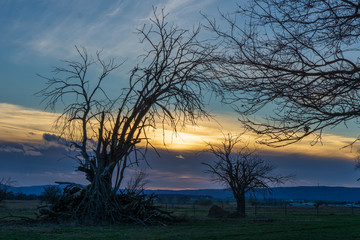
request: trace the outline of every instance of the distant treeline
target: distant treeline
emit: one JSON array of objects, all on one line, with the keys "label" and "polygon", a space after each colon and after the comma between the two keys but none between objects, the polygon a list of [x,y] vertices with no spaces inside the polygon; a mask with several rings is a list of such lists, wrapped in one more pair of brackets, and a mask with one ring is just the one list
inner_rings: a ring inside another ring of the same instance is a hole
[{"label": "distant treeline", "polygon": [[[210,205],[216,202],[231,202],[235,200],[231,199],[218,199],[213,197],[209,195],[198,195],[176,194],[158,194],[156,199],[156,203],[161,204],[185,204],[206,205]],[[247,202],[252,205],[263,206],[277,206],[290,205],[302,203],[307,206],[310,201],[298,200],[294,200],[276,199],[271,198],[265,199],[259,199],[247,198]],[[32,194],[26,194],[21,192],[15,193],[11,191],[6,193],[5,200],[46,200],[44,192],[40,195]],[[340,204],[341,205],[349,204],[350,203],[359,205],[360,201],[315,201],[310,202],[315,203],[322,205]]]},{"label": "distant treeline", "polygon": [[[174,194],[158,194],[157,197],[156,202],[159,203],[169,203],[182,204],[193,203],[201,205],[207,205],[212,203],[213,198],[212,196],[204,195],[200,195],[196,196],[196,195]],[[42,195],[30,194],[20,193],[22,192],[15,193],[11,191],[6,194],[5,200],[42,200],[44,192]]]},{"label": "distant treeline", "polygon": [[5,200],[39,200],[39,196],[34,194],[26,194],[19,192],[20,193],[15,193],[11,191],[6,194]]},{"label": "distant treeline", "polygon": [[160,204],[168,203],[181,204],[185,204],[192,203],[202,205],[208,205],[212,203],[213,197],[208,195],[196,195],[176,194],[158,194],[157,197],[157,203],[162,203]]}]

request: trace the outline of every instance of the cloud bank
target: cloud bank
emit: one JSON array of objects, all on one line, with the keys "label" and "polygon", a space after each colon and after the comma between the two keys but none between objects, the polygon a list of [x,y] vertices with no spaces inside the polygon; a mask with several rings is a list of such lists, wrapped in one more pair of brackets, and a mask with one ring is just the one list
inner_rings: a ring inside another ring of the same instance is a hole
[{"label": "cloud bank", "polygon": [[[51,131],[52,122],[58,115],[9,104],[0,104],[0,128],[5,134],[0,135],[0,176],[12,176],[22,185],[31,185],[40,183],[49,184],[56,180],[72,179],[83,183],[87,183],[79,172],[74,172],[76,164],[68,155],[70,154],[65,139],[61,138]],[[147,169],[150,180],[149,188],[210,188],[215,185],[209,181],[209,177],[205,173],[205,167],[201,162],[209,162],[213,160],[212,156],[204,152],[206,148],[206,142],[217,143],[223,138],[221,131],[226,132],[240,127],[228,116],[218,116],[218,121],[221,125],[214,121],[200,121],[197,126],[186,126],[175,135],[171,130],[165,130],[165,147],[162,130],[152,130],[149,135],[160,153],[160,158],[152,150],[148,151],[147,158],[150,164],[150,169],[145,163],[142,167]],[[310,146],[310,140],[286,147],[277,149],[261,148],[260,155],[269,160],[278,166],[278,171],[285,173],[295,173],[297,177],[291,185],[331,185],[356,186],[357,182],[358,172],[354,171],[354,160],[356,152],[340,148],[353,139],[328,134],[323,137],[323,145]],[[243,141],[255,142],[257,137],[246,133]]]}]

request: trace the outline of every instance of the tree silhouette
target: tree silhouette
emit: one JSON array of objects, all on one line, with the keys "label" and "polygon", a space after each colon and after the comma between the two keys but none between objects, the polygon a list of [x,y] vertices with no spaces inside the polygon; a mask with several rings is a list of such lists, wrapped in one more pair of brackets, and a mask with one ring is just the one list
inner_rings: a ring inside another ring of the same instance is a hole
[{"label": "tree silhouette", "polygon": [[59,186],[49,185],[51,186],[45,186],[43,189],[43,191],[39,197],[40,200],[51,204],[54,204],[58,202],[60,198],[62,190],[61,189]]},{"label": "tree silhouette", "polygon": [[[72,149],[79,153],[75,158],[78,163],[78,170],[85,173],[87,179],[90,183],[85,190],[81,190],[81,199],[72,209],[72,215],[77,218],[96,221],[107,220],[118,222],[124,219],[137,219],[141,221],[151,218],[145,215],[141,220],[120,211],[125,208],[117,201],[116,194],[122,184],[127,168],[137,164],[139,160],[143,159],[148,148],[152,146],[147,133],[153,129],[169,125],[175,132],[179,126],[189,122],[193,124],[201,117],[207,117],[203,102],[203,92],[208,90],[213,84],[203,72],[201,63],[210,55],[210,50],[204,50],[197,47],[197,42],[195,38],[199,32],[199,28],[192,31],[184,30],[166,21],[166,15],[162,12],[158,16],[154,8],[154,17],[151,21],[151,26],[145,25],[138,32],[141,38],[141,43],[146,47],[140,63],[132,69],[127,86],[115,99],[111,99],[104,84],[109,74],[122,66],[111,59],[107,61],[101,57],[101,52],[97,52],[95,58],[90,57],[85,48],[75,47],[80,57],[80,61],[65,61],[66,66],[54,68],[54,77],[42,77],[47,80],[45,88],[39,92],[48,108],[53,109],[60,103],[64,103],[64,110],[56,122],[56,127],[69,142]],[[100,75],[96,78],[88,76],[91,67],[100,66]]]},{"label": "tree silhouette", "polygon": [[209,148],[209,152],[213,154],[217,159],[211,163],[202,163],[208,167],[207,172],[211,174],[213,181],[221,183],[227,188],[231,189],[232,192],[237,204],[237,215],[242,217],[246,216],[245,207],[245,197],[247,193],[254,197],[254,193],[258,191],[271,191],[271,184],[280,184],[292,178],[292,176],[278,175],[272,174],[275,167],[257,155],[255,150],[251,150],[246,144],[235,152],[235,148],[241,141],[241,136],[234,136],[229,134],[225,136],[221,145],[216,145],[208,143]]},{"label": "tree silhouette", "polygon": [[0,202],[4,200],[8,197],[11,192],[9,190],[10,187],[12,186],[17,182],[15,181],[9,177],[10,178],[1,178],[0,181]]},{"label": "tree silhouette", "polygon": [[[219,51],[216,55],[217,65],[213,67],[215,76],[223,81],[224,87],[230,92],[225,97],[225,101],[235,103],[235,108],[242,116],[239,120],[247,127],[266,139],[262,142],[273,147],[282,146],[297,142],[306,136],[313,135],[314,144],[320,140],[324,129],[359,120],[360,86],[359,78],[360,70],[358,55],[360,30],[359,29],[360,18],[359,11],[360,5],[359,1],[343,0],[326,1],[322,0],[254,0],[248,5],[239,6],[237,11],[233,14],[223,14],[221,19],[225,21],[228,27],[222,27],[214,20],[208,18],[208,28],[217,35]],[[255,119],[250,116],[262,109],[274,109],[272,113],[267,113],[268,117]]]}]

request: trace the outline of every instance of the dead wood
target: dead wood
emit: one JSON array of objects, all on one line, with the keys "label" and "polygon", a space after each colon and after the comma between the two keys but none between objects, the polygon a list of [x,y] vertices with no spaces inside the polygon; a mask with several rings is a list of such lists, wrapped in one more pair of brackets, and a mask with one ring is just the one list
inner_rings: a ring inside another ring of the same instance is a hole
[{"label": "dead wood", "polygon": [[162,210],[159,206],[153,205],[156,198],[155,194],[147,195],[143,191],[133,192],[121,192],[118,194],[104,196],[93,190],[90,185],[80,188],[79,184],[69,184],[64,190],[58,201],[53,204],[43,204],[39,206],[37,211],[38,219],[55,222],[62,221],[75,221],[82,224],[126,224],[130,223],[144,225],[164,224],[174,220],[174,216],[169,212]]}]

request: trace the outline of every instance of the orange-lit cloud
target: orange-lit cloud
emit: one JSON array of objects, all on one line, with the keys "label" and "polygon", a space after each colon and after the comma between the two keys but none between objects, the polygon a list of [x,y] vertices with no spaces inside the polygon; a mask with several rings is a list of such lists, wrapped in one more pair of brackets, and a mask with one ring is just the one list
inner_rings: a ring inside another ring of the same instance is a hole
[{"label": "orange-lit cloud", "polygon": [[274,149],[270,148],[262,148],[268,151],[270,150],[275,153],[288,154],[299,154],[311,156],[330,158],[337,158],[346,159],[350,161],[354,161],[355,157],[359,154],[355,148],[348,147],[344,148],[355,140],[352,138],[341,136],[329,134],[323,134],[322,138],[322,142],[317,144],[313,146],[311,144],[313,139],[310,138],[304,139],[299,143],[290,145],[282,148],[278,148]]},{"label": "orange-lit cloud", "polygon": [[56,114],[32,109],[30,109],[15,105],[3,103],[0,103],[0,131],[1,133],[0,140],[10,142],[21,142],[23,143],[38,142],[42,140],[42,134],[46,132],[51,132],[52,125],[55,120],[57,116]]},{"label": "orange-lit cloud", "polygon": [[[297,154],[320,157],[347,159],[352,162],[357,155],[356,149],[346,148],[342,148],[353,142],[353,138],[324,133],[322,137],[322,142],[312,146],[313,139],[310,137],[302,140],[301,142],[280,148],[271,148],[266,146],[255,144],[259,140],[257,135],[253,133],[247,132],[244,133],[244,130],[236,119],[224,116],[217,116],[216,121],[205,121],[199,122],[197,126],[187,126],[181,131],[174,135],[171,130],[165,130],[165,142],[168,149],[180,151],[200,151],[206,149],[206,143],[216,144],[223,140],[223,134],[231,133],[235,135],[238,134],[242,134],[243,142],[255,147],[261,151],[265,151],[269,154]],[[163,143],[163,138],[155,137],[153,142],[157,147],[161,147]],[[162,136],[161,134],[157,134],[157,136]]]},{"label": "orange-lit cloud", "polygon": [[[179,131],[175,133],[169,128],[164,130],[160,129],[150,130],[148,135],[151,139],[151,143],[158,148],[165,148],[178,151],[203,151],[206,147],[206,143],[210,143],[215,144],[221,141],[224,133],[238,134],[243,132],[240,123],[236,120],[236,116],[228,116],[218,115],[215,120],[203,120],[198,122],[197,126],[187,125]],[[52,126],[58,114],[26,108],[19,106],[10,104],[0,103],[0,140],[9,142],[38,143],[42,140],[43,133],[53,132]],[[328,134],[323,134],[322,144],[311,146],[312,139],[306,139],[296,144],[281,148],[274,149],[262,146],[257,147],[261,150],[275,154],[300,154],[321,157],[332,157],[353,160],[356,155],[356,151],[351,151],[350,148],[340,149],[354,140],[347,137]],[[254,145],[257,139],[257,135],[250,133],[243,133],[244,141]],[[179,159],[183,156],[178,155]]]}]

